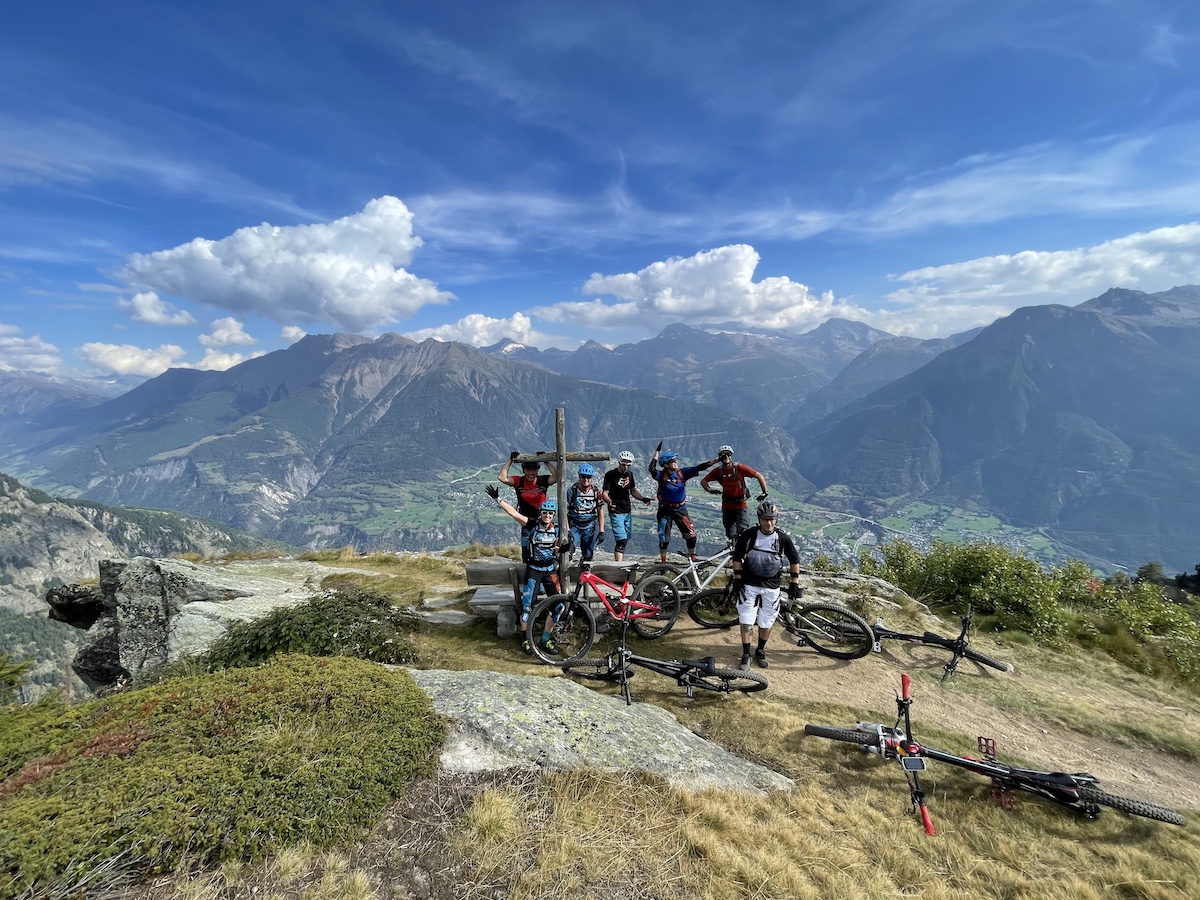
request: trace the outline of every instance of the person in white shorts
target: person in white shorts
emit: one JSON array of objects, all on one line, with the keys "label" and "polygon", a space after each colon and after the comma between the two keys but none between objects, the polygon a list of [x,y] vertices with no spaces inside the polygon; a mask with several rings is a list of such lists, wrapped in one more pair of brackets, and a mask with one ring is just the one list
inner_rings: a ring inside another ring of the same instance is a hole
[{"label": "person in white shorts", "polygon": [[799,556],[792,538],[777,528],[778,506],[774,501],[764,500],[757,508],[758,525],[742,532],[735,542],[732,559],[734,595],[739,597],[738,608],[742,647],[741,668],[748,668],[751,660],[750,644],[752,627],[758,629],[757,648],[754,653],[754,661],[762,668],[768,668],[765,646],[779,611],[780,586],[784,560],[788,560],[791,579],[788,596],[795,600],[799,595]]}]

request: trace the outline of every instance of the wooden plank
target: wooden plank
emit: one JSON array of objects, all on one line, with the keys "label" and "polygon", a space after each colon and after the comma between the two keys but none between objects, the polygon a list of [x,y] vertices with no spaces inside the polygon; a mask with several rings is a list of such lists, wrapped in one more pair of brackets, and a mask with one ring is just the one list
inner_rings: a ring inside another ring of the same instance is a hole
[{"label": "wooden plank", "polygon": [[513,585],[523,571],[524,567],[516,563],[469,563],[465,566],[467,586],[498,585]]}]

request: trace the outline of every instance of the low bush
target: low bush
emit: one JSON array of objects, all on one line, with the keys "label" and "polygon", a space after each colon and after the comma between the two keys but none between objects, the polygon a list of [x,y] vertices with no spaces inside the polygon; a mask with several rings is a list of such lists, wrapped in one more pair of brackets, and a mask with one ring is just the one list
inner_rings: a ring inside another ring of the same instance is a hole
[{"label": "low bush", "polygon": [[294,607],[277,609],[255,621],[235,624],[220,640],[211,645],[203,660],[210,671],[255,664],[282,652],[314,656],[351,656],[376,662],[400,664],[415,662],[417,654],[411,635],[419,624],[409,611],[395,607],[387,597],[357,589],[329,591]]},{"label": "low bush", "polygon": [[286,656],[262,666],[175,680],[70,707],[51,702],[5,711],[0,735],[0,868],[0,900],[25,895],[91,893],[124,875],[171,871],[183,861],[200,865],[219,859],[253,859],[305,840],[322,848],[353,840],[375,824],[384,806],[412,780],[432,771],[446,726],[408,675],[358,660]]}]

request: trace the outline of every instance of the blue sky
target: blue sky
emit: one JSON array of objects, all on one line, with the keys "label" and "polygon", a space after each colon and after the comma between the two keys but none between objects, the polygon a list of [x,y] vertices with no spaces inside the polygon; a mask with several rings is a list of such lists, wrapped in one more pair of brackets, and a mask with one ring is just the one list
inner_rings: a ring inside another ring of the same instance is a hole
[{"label": "blue sky", "polygon": [[809,330],[834,314],[921,337],[951,335],[1032,303],[1077,303],[1116,285],[1154,291],[1200,279],[1200,3],[1178,0],[1033,0],[786,3],[445,2],[434,9],[386,2],[109,3],[47,0],[8,11],[0,40],[0,370],[152,376],[172,365],[223,368],[311,333],[341,330],[492,343],[505,335],[541,347],[641,340],[673,321]]}]

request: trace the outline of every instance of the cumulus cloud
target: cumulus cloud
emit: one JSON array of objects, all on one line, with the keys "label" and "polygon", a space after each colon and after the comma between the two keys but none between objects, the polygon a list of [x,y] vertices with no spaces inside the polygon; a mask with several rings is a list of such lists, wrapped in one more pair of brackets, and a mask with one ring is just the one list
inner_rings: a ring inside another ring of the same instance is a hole
[{"label": "cumulus cloud", "polygon": [[129,313],[134,321],[160,325],[188,325],[196,323],[194,319],[186,310],[180,310],[165,302],[153,291],[136,293],[131,299],[118,299],[117,306],[121,311]]},{"label": "cumulus cloud", "polygon": [[521,343],[541,347],[561,344],[563,339],[536,331],[529,316],[521,312],[507,318],[493,318],[480,314],[471,314],[453,323],[406,333],[406,337],[419,341],[431,338],[443,341],[455,341],[478,347],[489,346],[506,337]]},{"label": "cumulus cloud", "polygon": [[201,345],[207,348],[216,348],[257,343],[256,339],[246,333],[241,322],[231,316],[212,321],[209,333],[199,336],[198,341]]},{"label": "cumulus cloud", "polygon": [[297,326],[289,325],[283,327],[280,332],[280,337],[289,343],[289,345],[298,341],[307,335],[307,331]]},{"label": "cumulus cloud", "polygon": [[813,294],[807,286],[782,275],[755,281],[753,277],[761,257],[750,245],[736,244],[700,252],[692,256],[656,262],[637,272],[612,275],[594,274],[583,287],[584,294],[612,296],[617,302],[599,300],[560,303],[534,310],[536,316],[546,320],[598,328],[644,325],[647,318],[665,321],[688,320],[733,321],[749,327],[806,331],[832,316],[863,320],[870,316],[865,310],[836,300],[831,292]]},{"label": "cumulus cloud", "polygon": [[185,364],[190,368],[194,368],[202,370],[210,370],[223,371],[248,360],[264,355],[262,351],[250,354],[242,354],[234,352],[224,352],[210,347],[205,353],[204,357],[196,364]]},{"label": "cumulus cloud", "polygon": [[425,305],[447,303],[453,296],[402,268],[411,263],[413,252],[423,243],[413,232],[411,211],[396,197],[386,196],[371,200],[361,212],[329,223],[285,227],[266,224],[240,229],[222,240],[197,239],[171,249],[132,256],[119,276],[135,288],[178,296],[238,313],[263,315],[281,322],[291,320],[329,322],[349,331],[370,331],[412,314]]},{"label": "cumulus cloud", "polygon": [[99,372],[105,374],[137,375],[149,377],[157,376],[173,366],[185,353],[181,346],[166,343],[155,349],[148,349],[130,345],[119,345],[94,342],[77,347],[76,354]]},{"label": "cumulus cloud", "polygon": [[22,329],[17,326],[0,323],[0,371],[18,371],[55,372],[62,366],[57,347],[45,341],[38,335],[27,337],[21,337]]}]

